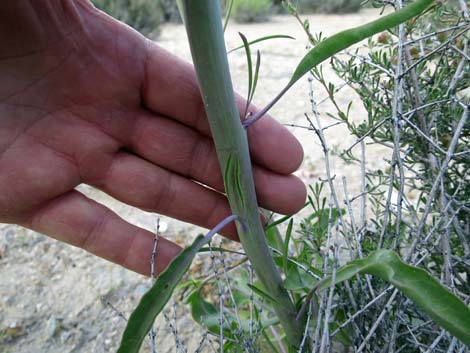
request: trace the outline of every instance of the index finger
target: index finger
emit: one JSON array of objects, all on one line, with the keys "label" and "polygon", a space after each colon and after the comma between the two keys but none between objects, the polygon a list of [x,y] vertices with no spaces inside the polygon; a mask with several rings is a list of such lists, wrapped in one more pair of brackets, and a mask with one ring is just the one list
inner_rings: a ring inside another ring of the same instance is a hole
[{"label": "index finger", "polygon": [[[153,43],[149,43],[145,71],[145,83],[142,90],[143,102],[148,109],[175,119],[209,136],[210,131],[198,85],[196,75],[192,65],[175,56]],[[298,169],[303,159],[303,150],[298,140],[283,126],[271,117],[267,115],[248,128],[248,136],[251,154],[254,162],[268,169],[281,174],[289,174]],[[236,95],[237,104],[240,112],[244,110],[246,102],[242,97]],[[253,107],[249,110],[255,112],[257,108]]]}]

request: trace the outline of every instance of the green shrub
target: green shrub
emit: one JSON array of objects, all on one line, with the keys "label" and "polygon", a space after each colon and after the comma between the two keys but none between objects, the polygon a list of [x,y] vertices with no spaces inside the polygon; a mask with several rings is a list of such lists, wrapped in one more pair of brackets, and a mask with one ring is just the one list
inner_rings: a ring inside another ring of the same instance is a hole
[{"label": "green shrub", "polygon": [[348,13],[360,11],[359,10],[361,6],[362,0],[299,0],[297,7],[300,12],[331,13]]},{"label": "green shrub", "polygon": [[[258,22],[267,21],[271,13],[272,7],[272,0],[233,0],[233,6],[231,15],[234,20],[241,23]],[[230,0],[226,0],[226,4],[230,4]]]},{"label": "green shrub", "polygon": [[162,9],[164,13],[164,17],[165,21],[172,22],[178,22],[178,23],[182,22],[182,20],[175,0],[159,0],[161,4]]},{"label": "green shrub", "polygon": [[144,34],[155,33],[158,29],[160,24],[164,21],[165,15],[164,8],[161,1],[149,0],[92,0],[95,6],[117,19],[129,25]]}]

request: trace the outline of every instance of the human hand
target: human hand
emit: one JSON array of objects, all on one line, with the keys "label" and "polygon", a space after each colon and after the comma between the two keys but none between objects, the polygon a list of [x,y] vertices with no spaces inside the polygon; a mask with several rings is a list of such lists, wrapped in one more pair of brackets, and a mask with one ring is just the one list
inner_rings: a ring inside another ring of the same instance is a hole
[{"label": "human hand", "polygon": [[[223,183],[193,68],[124,25],[99,12],[86,0],[20,0],[0,2],[0,222],[19,224],[81,248],[140,273],[148,274],[154,234],[124,221],[109,209],[78,192],[75,187],[82,183],[93,186],[130,205],[210,228],[230,214],[228,202],[223,194]],[[270,117],[266,117],[247,129],[254,166],[254,175],[259,202],[262,207],[284,214],[294,213],[303,206],[306,192],[303,183],[292,174],[299,166],[304,156],[300,144],[287,130]],[[162,238],[159,242],[156,271],[160,272],[180,250],[177,245]],[[236,239],[236,229],[231,224],[221,233]],[[245,101],[238,96],[239,109],[244,109]]]}]

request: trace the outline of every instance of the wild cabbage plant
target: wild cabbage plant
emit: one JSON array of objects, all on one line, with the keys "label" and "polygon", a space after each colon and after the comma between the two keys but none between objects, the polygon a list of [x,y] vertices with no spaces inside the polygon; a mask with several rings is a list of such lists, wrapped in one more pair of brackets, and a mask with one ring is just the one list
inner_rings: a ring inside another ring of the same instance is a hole
[{"label": "wild cabbage plant", "polygon": [[[225,189],[233,214],[205,237],[198,237],[193,244],[181,253],[158,278],[154,286],[143,298],[130,318],[122,339],[119,353],[138,352],[141,344],[151,327],[155,318],[161,311],[197,253],[210,239],[212,235],[229,222],[235,222],[240,240],[259,282],[245,286],[258,295],[276,313],[275,320],[265,320],[258,311],[258,320],[268,349],[277,349],[265,329],[278,323],[282,326],[282,334],[278,336],[277,343],[285,352],[312,352],[310,340],[306,339],[310,328],[322,329],[311,314],[315,309],[312,299],[316,291],[333,286],[361,274],[372,275],[392,285],[410,299],[439,325],[466,344],[470,344],[470,311],[466,304],[442,286],[424,270],[408,265],[392,250],[380,249],[370,253],[368,257],[352,261],[328,276],[310,271],[288,258],[289,241],[292,228],[291,222],[284,240],[279,239],[275,225],[264,227],[260,220],[254,185],[246,131],[254,124],[302,77],[316,68],[319,64],[352,45],[383,31],[415,18],[435,4],[433,0],[417,0],[398,11],[362,26],[344,31],[318,42],[300,62],[289,81],[265,108],[241,121],[234,97],[224,41],[224,28],[218,2],[210,0],[184,0],[179,3],[187,31],[192,55],[211,130],[224,180]],[[228,352],[237,352],[247,349],[246,342],[237,341],[237,332],[250,332],[251,328],[233,320],[233,325],[227,325],[219,319],[221,314],[215,306],[203,298],[200,291],[195,289],[188,298],[196,321],[203,325],[212,333],[224,335],[231,339],[221,343],[222,349]],[[249,63],[249,101],[256,86],[259,66],[259,55],[254,68],[251,61],[250,43],[242,36]],[[339,208],[328,207],[327,226],[333,217],[340,217],[342,212]],[[298,293],[298,283],[311,285],[307,294]],[[268,244],[268,239],[277,239],[277,244]]]}]

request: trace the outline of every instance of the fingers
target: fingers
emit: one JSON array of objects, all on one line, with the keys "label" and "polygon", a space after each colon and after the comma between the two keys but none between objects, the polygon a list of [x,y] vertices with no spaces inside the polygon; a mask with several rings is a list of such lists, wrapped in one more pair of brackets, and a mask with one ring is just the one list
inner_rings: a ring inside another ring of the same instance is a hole
[{"label": "fingers", "polygon": [[[152,233],[125,222],[110,210],[76,191],[72,191],[58,198],[52,200],[34,212],[23,225],[34,230],[51,236],[59,240],[81,248],[98,256],[145,275],[150,275],[150,263],[154,241],[154,237]],[[161,237],[158,242],[157,253],[155,260],[155,269],[157,273],[161,272],[168,264],[181,250],[179,246]]]},{"label": "fingers", "polygon": [[[132,138],[131,149],[137,154],[154,163],[178,174],[209,186],[221,192],[224,191],[223,182],[214,146],[211,139],[179,123],[165,118],[143,113],[137,120],[135,127],[135,133]],[[306,190],[304,184],[294,176],[275,173],[265,168],[255,165],[253,169],[258,199],[262,207],[284,214],[292,214],[296,212],[303,206],[306,196]]]},{"label": "fingers", "polygon": [[[225,196],[177,174],[173,173],[131,154],[121,152],[116,155],[107,174],[106,178],[99,183],[94,185],[119,200],[128,204],[151,212],[155,212],[210,229],[232,213]],[[237,240],[235,225],[230,224],[220,233]]]},{"label": "fingers", "polygon": [[[209,129],[194,70],[191,65],[165,51],[154,44],[150,44],[146,66],[146,79],[142,94],[145,106],[153,111],[178,120],[182,123],[208,135]],[[301,164],[303,157],[302,147],[295,137],[284,127],[269,116],[265,117],[248,128],[248,136],[250,144],[250,149],[254,162],[259,164],[266,168],[282,174],[289,174],[295,171]],[[243,111],[245,107],[245,101],[237,96],[238,111]],[[255,111],[255,107],[249,111]]]}]

